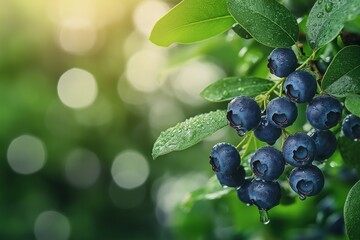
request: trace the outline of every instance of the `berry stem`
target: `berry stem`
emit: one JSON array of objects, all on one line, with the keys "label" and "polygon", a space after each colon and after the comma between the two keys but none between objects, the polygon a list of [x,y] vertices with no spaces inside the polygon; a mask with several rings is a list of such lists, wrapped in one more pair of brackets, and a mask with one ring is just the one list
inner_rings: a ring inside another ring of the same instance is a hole
[{"label": "berry stem", "polygon": [[314,51],[309,57],[310,58],[307,58],[297,69],[296,67],[296,71],[297,71],[303,68],[311,61],[315,59],[316,54],[318,50]]},{"label": "berry stem", "polygon": [[244,144],[246,140],[249,136],[249,135],[250,134],[246,133],[243,138],[242,140],[236,147],[237,150],[241,150],[240,149]]},{"label": "berry stem", "polygon": [[249,137],[247,143],[244,145],[242,154],[241,155],[241,159],[244,159],[248,152],[252,141],[254,137],[254,134],[255,133],[251,132]]}]

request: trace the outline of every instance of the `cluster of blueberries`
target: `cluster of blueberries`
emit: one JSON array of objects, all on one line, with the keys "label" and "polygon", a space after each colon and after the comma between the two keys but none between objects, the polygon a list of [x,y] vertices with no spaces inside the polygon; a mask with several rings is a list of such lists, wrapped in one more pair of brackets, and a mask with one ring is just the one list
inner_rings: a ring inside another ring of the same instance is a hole
[{"label": "cluster of blueberries", "polygon": [[[316,166],[312,164],[314,160],[323,162],[335,152],[337,146],[336,137],[329,129],[337,125],[342,120],[342,105],[337,99],[329,95],[323,94],[315,96],[317,88],[316,78],[310,73],[304,70],[295,70],[298,66],[296,54],[289,48],[277,48],[272,51],[268,59],[270,72],[278,77],[286,77],[283,87],[283,91],[286,96],[271,99],[263,113],[256,101],[250,97],[240,96],[233,99],[228,105],[227,116],[230,126],[235,129],[239,136],[243,136],[247,132],[253,130],[256,138],[272,146],[282,134],[283,129],[293,124],[298,114],[296,103],[308,103],[306,111],[306,118],[313,128],[308,134],[302,133],[296,133],[287,137],[282,146],[282,152],[271,146],[266,146],[259,149],[251,156],[250,164],[254,178],[245,179],[245,170],[240,164],[240,155],[236,147],[228,143],[219,143],[214,146],[211,152],[210,163],[220,183],[224,186],[236,187],[238,197],[241,201],[249,205],[255,204],[261,211],[266,211],[279,204],[281,196],[281,188],[277,180],[284,171],[286,163],[294,167],[289,176],[290,187],[298,194],[301,199],[318,194],[324,186],[324,177],[321,170]],[[360,139],[360,118],[350,114],[344,119],[342,127],[344,135],[353,140]]]}]

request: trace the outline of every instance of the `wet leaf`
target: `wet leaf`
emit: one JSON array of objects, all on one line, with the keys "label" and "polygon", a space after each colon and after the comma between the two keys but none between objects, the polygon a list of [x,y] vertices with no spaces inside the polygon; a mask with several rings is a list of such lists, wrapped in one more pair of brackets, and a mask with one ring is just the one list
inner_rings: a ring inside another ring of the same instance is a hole
[{"label": "wet leaf", "polygon": [[328,43],[334,39],[340,32],[344,26],[345,22],[355,19],[360,12],[360,0],[341,0],[335,1],[317,0],[310,12],[308,18],[306,26],[307,30],[307,39],[311,47],[315,50],[320,48]]},{"label": "wet leaf", "polygon": [[345,137],[342,137],[338,139],[338,143],[341,155],[345,163],[352,167],[354,167],[360,174],[360,163],[359,159],[360,153],[360,142],[356,142],[349,139]]},{"label": "wet leaf", "polygon": [[188,119],[183,122],[177,124],[177,125],[162,132],[159,137],[154,144],[152,152],[152,156],[154,159],[161,155],[163,155],[173,151],[177,151],[182,150],[194,145],[214,133],[218,130],[228,125],[228,122],[226,116],[226,110],[218,110],[196,116]]},{"label": "wet leaf", "polygon": [[231,28],[235,21],[234,20],[229,13],[227,9],[226,0],[184,0],[173,8],[156,23],[151,33],[150,40],[154,43],[160,46],[168,46],[173,43],[191,43],[206,39],[222,33]]},{"label": "wet leaf", "polygon": [[354,95],[350,95],[346,98],[345,103],[346,108],[353,114],[360,117],[360,95],[358,95],[352,94]]},{"label": "wet leaf", "polygon": [[350,240],[358,240],[360,235],[360,227],[359,229],[360,223],[360,181],[359,181],[352,187],[348,194],[344,207],[344,216],[345,224],[347,235]]},{"label": "wet leaf", "polygon": [[293,45],[297,41],[299,30],[295,17],[282,5],[275,0],[227,0],[229,12],[238,23],[257,41],[267,46],[274,47],[288,47]]},{"label": "wet leaf", "polygon": [[188,210],[198,201],[205,200],[212,200],[219,199],[225,196],[231,192],[232,191],[234,191],[234,188],[223,188],[219,182],[215,174],[214,176],[210,178],[208,182],[202,187],[188,194],[184,199],[184,200],[181,205],[184,208]]},{"label": "wet leaf", "polygon": [[235,97],[241,95],[254,97],[270,89],[274,84],[274,83],[268,80],[255,77],[229,77],[215,82],[206,87],[200,94],[203,98],[209,101],[216,102],[226,101],[230,100]]},{"label": "wet leaf", "polygon": [[351,94],[360,92],[360,46],[348,46],[339,51],[330,64],[323,78],[322,84],[322,88],[328,93],[335,96],[340,97],[344,97]]}]

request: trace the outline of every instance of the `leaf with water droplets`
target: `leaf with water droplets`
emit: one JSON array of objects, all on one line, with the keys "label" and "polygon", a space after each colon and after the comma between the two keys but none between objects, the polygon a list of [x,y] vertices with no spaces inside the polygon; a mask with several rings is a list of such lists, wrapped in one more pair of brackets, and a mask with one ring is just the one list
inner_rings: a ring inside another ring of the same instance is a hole
[{"label": "leaf with water droplets", "polygon": [[231,28],[231,27],[235,22],[227,10],[226,0],[184,0],[174,7],[155,24],[150,36],[150,40],[154,43],[160,46],[168,46],[173,43],[191,43],[203,40],[222,33]]},{"label": "leaf with water droplets", "polygon": [[274,47],[288,47],[293,45],[297,41],[299,30],[295,17],[282,5],[275,0],[227,0],[228,10],[233,17],[255,40],[267,46]]},{"label": "leaf with water droplets", "polygon": [[322,84],[322,88],[328,93],[335,96],[340,97],[344,97],[348,95],[356,93],[360,93],[360,46],[348,46],[339,51],[330,64],[323,78]]},{"label": "leaf with water droplets", "polygon": [[192,206],[193,206],[195,202],[203,200],[212,200],[219,199],[225,196],[235,189],[233,188],[225,188],[221,186],[216,176],[214,174],[214,176],[210,178],[208,182],[202,187],[188,194],[184,199],[181,205],[181,206],[187,210],[190,210]]},{"label": "leaf with water droplets", "polygon": [[353,94],[351,95],[350,95],[346,98],[345,103],[346,108],[353,114],[360,117],[360,95],[357,95]]},{"label": "leaf with water droplets", "polygon": [[346,137],[342,137],[338,139],[338,144],[341,155],[345,163],[350,166],[354,168],[360,173],[360,163],[359,159],[360,151],[360,142],[353,141],[349,139]]},{"label": "leaf with water droplets", "polygon": [[194,145],[214,133],[218,130],[228,125],[228,122],[226,116],[226,110],[218,110],[207,113],[198,115],[194,117],[188,119],[183,122],[177,124],[177,125],[162,132],[154,144],[152,154],[153,160],[159,156],[175,151],[183,150]]},{"label": "leaf with water droplets", "polygon": [[312,49],[316,50],[320,48],[328,43],[334,39],[340,32],[344,26],[345,22],[350,21],[356,18],[360,13],[360,0],[330,0],[326,1],[318,0],[314,5],[309,14],[306,26],[307,30],[307,39]]},{"label": "leaf with water droplets", "polygon": [[203,98],[209,101],[214,102],[228,101],[235,97],[240,95],[249,96],[253,97],[265,92],[271,88],[274,84],[273,82],[266,79],[259,78],[255,77],[229,77],[215,82],[206,87],[200,94]]},{"label": "leaf with water droplets", "polygon": [[360,235],[360,227],[359,229],[360,221],[360,197],[359,199],[360,193],[360,181],[358,181],[351,189],[348,194],[344,207],[344,216],[346,231],[347,235],[350,240],[358,240]]}]

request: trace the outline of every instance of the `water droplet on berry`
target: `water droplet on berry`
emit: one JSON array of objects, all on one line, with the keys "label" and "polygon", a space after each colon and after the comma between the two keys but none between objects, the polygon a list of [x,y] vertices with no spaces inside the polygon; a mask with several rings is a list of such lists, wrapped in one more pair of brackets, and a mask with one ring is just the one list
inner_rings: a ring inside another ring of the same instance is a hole
[{"label": "water droplet on berry", "polygon": [[236,130],[238,135],[241,137],[245,135],[246,131],[244,128],[237,128]]},{"label": "water droplet on berry", "polygon": [[270,219],[267,211],[263,209],[259,209],[260,221],[260,222],[264,224],[268,224],[270,221]]},{"label": "water droplet on berry", "polygon": [[299,199],[303,201],[304,200],[306,199],[306,196],[302,194],[299,194]]}]

